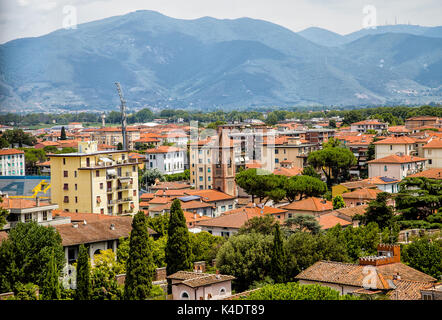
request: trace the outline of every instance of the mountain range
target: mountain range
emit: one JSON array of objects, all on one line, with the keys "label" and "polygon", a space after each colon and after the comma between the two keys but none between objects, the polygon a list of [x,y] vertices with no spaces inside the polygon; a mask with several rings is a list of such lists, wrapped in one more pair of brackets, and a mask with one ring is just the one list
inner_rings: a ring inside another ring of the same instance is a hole
[{"label": "mountain range", "polygon": [[248,18],[232,19],[218,19],[207,17],[191,20],[174,19],[153,11],[144,10],[78,25],[77,29],[61,29],[40,37],[16,39],[0,45],[0,111],[66,111],[117,110],[119,99],[114,82],[120,82],[129,109],[136,110],[144,107],[213,110],[227,110],[269,106],[331,105],[338,106],[356,105],[411,104],[442,102],[442,27],[427,27],[403,25],[384,26],[373,29],[364,29],[344,36],[319,28],[310,28],[297,33],[270,22]]}]

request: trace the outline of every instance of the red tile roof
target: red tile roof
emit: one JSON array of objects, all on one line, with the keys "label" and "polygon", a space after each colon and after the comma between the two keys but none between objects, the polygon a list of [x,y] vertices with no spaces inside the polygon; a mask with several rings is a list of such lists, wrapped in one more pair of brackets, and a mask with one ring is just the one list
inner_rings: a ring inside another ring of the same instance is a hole
[{"label": "red tile roof", "polygon": [[342,194],[343,199],[363,199],[372,200],[376,199],[377,194],[382,192],[382,191],[378,189],[374,189],[362,188],[361,189],[357,189],[351,192],[347,192]]},{"label": "red tile roof", "polygon": [[288,210],[306,211],[321,212],[326,211],[333,210],[333,205],[331,201],[327,201],[327,200],[315,197],[311,197],[302,200],[296,201],[284,206],[281,206],[280,208]]},{"label": "red tile roof", "polygon": [[431,168],[433,169],[428,169],[421,172],[410,175],[407,177],[423,177],[431,179],[438,179],[438,180],[442,179],[442,168]]},{"label": "red tile roof", "polygon": [[389,137],[385,139],[378,141],[374,142],[375,145],[381,145],[400,144],[411,144],[415,143],[415,139],[411,138],[407,136],[401,136],[399,137]]},{"label": "red tile roof", "polygon": [[442,149],[442,139],[434,139],[428,143],[422,147],[425,149]]},{"label": "red tile roof", "polygon": [[398,164],[405,163],[418,162],[427,160],[427,159],[414,156],[404,155],[401,156],[397,155],[390,155],[382,158],[369,161],[366,163],[382,163],[380,164],[387,163]]},{"label": "red tile roof", "polygon": [[15,149],[3,149],[1,150],[0,151],[0,156],[3,155],[9,155],[20,154],[24,154],[24,151]]}]

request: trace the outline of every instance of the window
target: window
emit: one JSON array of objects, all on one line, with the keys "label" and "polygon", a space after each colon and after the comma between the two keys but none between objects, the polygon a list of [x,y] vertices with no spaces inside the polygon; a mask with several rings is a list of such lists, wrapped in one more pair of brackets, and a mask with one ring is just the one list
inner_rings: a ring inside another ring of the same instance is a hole
[{"label": "window", "polygon": [[32,214],[30,213],[26,213],[25,216],[25,222],[30,222],[32,219]]},{"label": "window", "polygon": [[75,203],[78,203],[78,198],[79,197],[75,196]]},{"label": "window", "polygon": [[103,183],[100,183],[100,189],[102,190],[104,186]]},{"label": "window", "polygon": [[104,214],[104,209],[102,207],[100,210],[101,215],[102,214]]},{"label": "window", "polygon": [[188,293],[186,291],[182,291],[180,296],[182,300],[188,300],[190,298]]},{"label": "window", "polygon": [[63,165],[67,164],[66,163],[66,159],[64,157],[63,159]]},{"label": "window", "polygon": [[68,171],[64,171],[64,173],[63,171],[64,177],[68,177]]},{"label": "window", "polygon": [[135,172],[136,172],[136,166],[132,166],[132,171]]},{"label": "window", "polygon": [[42,214],[42,220],[45,221],[47,220],[47,211],[43,211]]},{"label": "window", "polygon": [[77,171],[74,171],[74,176],[76,179],[77,175]]},{"label": "window", "polygon": [[96,170],[96,177],[99,177],[100,176],[99,171],[100,170]]},{"label": "window", "polygon": [[69,203],[69,197],[68,196],[64,196],[64,203]]},{"label": "window", "polygon": [[431,166],[432,162],[432,159],[427,160],[430,162],[428,162]]},{"label": "window", "polygon": [[68,185],[69,184],[65,183],[63,189],[64,190],[68,190]]},{"label": "window", "polygon": [[390,144],[390,150],[394,149],[393,148],[392,144],[391,146]]},{"label": "window", "polygon": [[385,164],[384,169],[384,171],[387,171],[387,166]]},{"label": "window", "polygon": [[136,196],[137,195],[136,192],[137,194],[136,190],[133,190],[133,196]]},{"label": "window", "polygon": [[77,184],[74,185],[75,189],[76,191],[77,189]]},{"label": "window", "polygon": [[226,289],[225,288],[221,288],[220,291],[220,295],[225,295],[226,293]]}]

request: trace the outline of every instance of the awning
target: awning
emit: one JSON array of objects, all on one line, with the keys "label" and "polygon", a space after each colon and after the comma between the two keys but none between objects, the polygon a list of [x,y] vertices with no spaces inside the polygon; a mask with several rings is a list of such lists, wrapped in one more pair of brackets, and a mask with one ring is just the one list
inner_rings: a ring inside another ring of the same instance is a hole
[{"label": "awning", "polygon": [[116,169],[107,169],[107,175],[117,175]]},{"label": "awning", "polygon": [[119,180],[123,183],[128,183],[133,179],[130,177],[120,177]]}]

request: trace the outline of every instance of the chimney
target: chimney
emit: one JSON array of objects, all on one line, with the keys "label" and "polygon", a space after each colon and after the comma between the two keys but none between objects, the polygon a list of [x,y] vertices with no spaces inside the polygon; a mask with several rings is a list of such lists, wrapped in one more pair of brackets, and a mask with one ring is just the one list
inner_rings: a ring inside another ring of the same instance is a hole
[{"label": "chimney", "polygon": [[37,207],[40,206],[40,199],[37,195],[36,200],[36,205]]},{"label": "chimney", "polygon": [[115,229],[115,225],[113,224],[114,223],[110,224],[110,229],[113,230]]},{"label": "chimney", "polygon": [[83,224],[86,225],[87,225],[87,221],[85,220],[83,220]]}]

